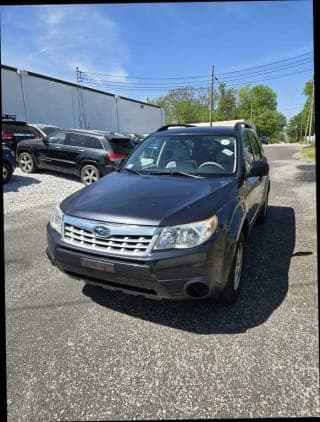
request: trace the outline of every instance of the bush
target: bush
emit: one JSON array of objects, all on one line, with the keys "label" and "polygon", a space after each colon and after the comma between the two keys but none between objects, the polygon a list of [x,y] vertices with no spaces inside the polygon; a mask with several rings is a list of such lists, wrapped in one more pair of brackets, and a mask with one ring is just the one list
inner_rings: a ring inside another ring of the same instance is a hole
[{"label": "bush", "polygon": [[315,162],[315,146],[309,146],[305,148],[301,151],[301,157],[307,161]]}]

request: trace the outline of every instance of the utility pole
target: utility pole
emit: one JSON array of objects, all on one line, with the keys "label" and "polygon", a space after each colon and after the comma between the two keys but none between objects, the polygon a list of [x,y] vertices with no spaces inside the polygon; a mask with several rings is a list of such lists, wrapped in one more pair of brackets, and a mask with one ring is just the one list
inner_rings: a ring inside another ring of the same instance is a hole
[{"label": "utility pole", "polygon": [[300,131],[299,142],[303,141],[302,140],[302,131],[303,115],[304,114],[302,109],[301,116],[300,127]]},{"label": "utility pole", "polygon": [[313,88],[312,93],[309,110],[308,115],[307,124],[305,130],[305,140],[307,141],[307,135],[309,132],[309,141],[310,143],[311,132],[313,116],[313,111],[314,93],[314,81],[313,83]]},{"label": "utility pole", "polygon": [[312,99],[311,97],[310,112],[310,118],[309,135],[309,142],[311,145],[311,132],[312,128],[313,114],[314,98],[314,84],[313,82]]},{"label": "utility pole", "polygon": [[309,129],[310,115],[311,108],[310,106],[308,113],[307,123],[305,129],[305,133],[304,140],[307,141],[308,127]]},{"label": "utility pole", "polygon": [[211,86],[210,103],[210,126],[212,126],[212,122],[213,104],[214,86],[214,65],[212,65],[211,82]]},{"label": "utility pole", "polygon": [[79,88],[79,94],[78,98],[79,108],[80,119],[79,117],[80,128],[86,128],[85,120],[84,105],[82,89],[82,81],[83,83],[82,76],[83,72],[81,71],[80,71],[79,67],[76,67],[76,73],[77,81]]}]

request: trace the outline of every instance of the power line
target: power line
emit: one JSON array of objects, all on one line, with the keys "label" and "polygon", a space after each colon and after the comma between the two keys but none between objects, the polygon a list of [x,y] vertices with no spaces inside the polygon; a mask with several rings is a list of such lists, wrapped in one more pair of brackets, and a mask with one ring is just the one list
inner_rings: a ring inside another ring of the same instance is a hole
[{"label": "power line", "polygon": [[90,82],[94,81],[95,82],[103,82],[108,83],[114,85],[126,83],[128,86],[132,86],[151,87],[155,86],[155,84],[160,87],[175,86],[181,86],[192,85],[202,83],[209,83],[211,79],[206,79],[198,81],[194,81],[190,82],[191,81],[172,83],[163,83],[159,82],[149,83],[134,82],[128,81],[129,82],[124,81],[114,82],[106,79],[87,77],[89,76],[83,76],[84,80]]},{"label": "power line", "polygon": [[[94,81],[87,81],[92,85],[99,87],[109,88],[114,90],[117,89],[124,89],[132,91],[166,91],[182,88],[189,88],[185,84],[183,87],[175,85],[174,87],[156,86],[136,86],[118,83],[119,84],[114,84],[106,82],[99,82],[92,80]],[[262,82],[271,80],[290,76],[307,72],[314,70],[312,69],[306,69],[296,72],[292,72],[280,75],[262,79],[257,79],[253,80],[251,79],[237,83],[229,84],[226,83],[226,87],[234,87],[241,86],[254,83]],[[190,86],[190,88],[201,89],[208,89],[208,85],[206,86],[200,85],[198,86]]]},{"label": "power line", "polygon": [[291,57],[286,59],[281,60],[272,62],[262,65],[252,67],[244,68],[237,70],[229,72],[225,72],[217,75],[224,75],[242,72],[249,70],[256,69],[264,67],[270,66],[287,61],[294,60],[301,57],[312,54],[312,52],[308,52],[300,55]]},{"label": "power line", "polygon": [[[248,70],[259,69],[266,67],[275,65],[281,63],[295,60],[308,55],[312,54],[312,52],[307,52],[307,53],[280,60],[257,66],[254,66],[233,71],[221,73],[216,76],[220,76],[227,75],[244,72]],[[194,76],[166,77],[149,77],[127,76],[120,76],[125,79],[158,80],[167,80],[172,79],[177,80],[182,80],[210,78],[210,75],[206,75]],[[109,74],[90,72],[82,72],[88,75],[95,75],[109,77],[119,78],[119,74]]]},{"label": "power line", "polygon": [[249,80],[249,81],[236,84],[232,85],[226,84],[227,87],[233,87],[240,86],[248,84],[250,84],[258,82],[262,82],[280,78],[289,76],[303,73],[313,71],[313,69],[306,69],[296,72],[289,73],[282,75],[276,76],[265,79],[253,80]]},{"label": "power line", "polygon": [[166,79],[164,80],[171,79],[197,79],[206,78],[210,76],[210,75],[193,76],[177,77],[157,77],[151,78],[153,77],[148,77],[124,76],[118,75],[120,74],[109,74],[90,72],[85,72],[86,74],[93,75],[103,76],[110,77],[114,77],[119,78],[119,76],[123,77],[121,78],[132,79],[144,79],[153,80]]},{"label": "power line", "polygon": [[[280,71],[299,66],[306,64],[311,61],[310,60],[304,60],[294,64],[288,64],[284,66],[279,67],[276,69],[260,71],[256,72],[252,72],[242,76],[224,79],[224,81],[218,81],[222,83],[233,82],[237,82],[246,79],[250,76],[259,76],[276,73]],[[158,82],[152,83],[134,82],[128,81],[128,84],[125,84],[125,86],[147,88],[161,88],[172,87],[172,86],[176,87],[180,86],[184,87],[187,85],[193,86],[194,85],[198,86],[200,82],[201,83],[210,83],[211,79],[207,79],[199,81],[195,82],[196,81],[181,83],[164,83]],[[123,87],[124,81],[113,82],[106,79],[87,77],[89,76],[83,76],[84,80],[91,82],[97,82],[108,83],[109,85]]]},{"label": "power line", "polygon": [[[262,70],[255,72],[250,72],[243,75],[244,76],[241,75],[233,77],[226,78],[222,78],[224,80],[230,80],[228,81],[235,80],[239,80],[244,78],[248,76],[262,75],[265,74],[274,73],[291,68],[300,66],[305,64],[309,64],[313,62],[313,60],[311,59],[300,60],[302,61],[295,63],[291,63],[284,65],[278,66],[270,69]],[[221,78],[221,74],[220,77]]]}]

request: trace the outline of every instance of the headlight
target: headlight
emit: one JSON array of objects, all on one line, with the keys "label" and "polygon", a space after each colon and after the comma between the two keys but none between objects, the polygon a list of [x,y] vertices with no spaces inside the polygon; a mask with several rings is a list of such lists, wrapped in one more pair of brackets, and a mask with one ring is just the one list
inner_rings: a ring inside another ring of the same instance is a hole
[{"label": "headlight", "polygon": [[209,239],[215,232],[218,224],[218,219],[216,215],[206,220],[178,226],[174,226],[168,227],[163,228],[157,241],[153,249],[156,250],[176,248],[179,249],[191,248],[199,245],[203,243]]},{"label": "headlight", "polygon": [[60,234],[62,233],[62,226],[63,218],[63,214],[60,208],[57,206],[52,212],[50,216],[50,223],[51,227],[55,230]]}]

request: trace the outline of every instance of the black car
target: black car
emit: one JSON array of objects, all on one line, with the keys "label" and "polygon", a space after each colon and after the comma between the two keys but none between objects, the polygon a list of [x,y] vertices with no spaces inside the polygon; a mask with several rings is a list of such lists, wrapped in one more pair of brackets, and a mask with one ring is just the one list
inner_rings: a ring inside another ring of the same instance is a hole
[{"label": "black car", "polygon": [[2,145],[2,164],[3,184],[9,182],[16,167],[16,160],[14,152],[11,149],[4,145]]},{"label": "black car", "polygon": [[5,114],[7,115],[2,115],[2,143],[4,144],[15,152],[19,141],[27,139],[38,138],[40,134],[38,130],[33,127],[28,125],[25,121],[17,120],[15,115],[9,115]]},{"label": "black car", "polygon": [[74,129],[76,130],[61,130],[41,140],[31,140],[21,141],[18,146],[17,151],[18,163],[23,172],[31,173],[39,169],[47,169],[76,175],[80,177],[82,182],[86,185],[90,184],[96,181],[101,177],[113,171],[115,167],[115,160],[124,158],[136,147],[130,139],[119,134],[103,131]]},{"label": "black car", "polygon": [[52,263],[70,276],[107,288],[150,297],[175,299],[219,297],[226,303],[233,303],[237,298],[240,289],[245,248],[251,230],[255,222],[263,223],[266,217],[270,184],[268,163],[254,130],[245,122],[231,127],[185,127],[175,128],[163,127],[146,138],[119,167],[117,171],[66,198],[52,213],[47,229],[47,254]]},{"label": "black car", "polygon": [[44,138],[52,134],[57,131],[59,131],[62,129],[59,127],[54,125],[41,123],[29,123],[28,125],[33,128],[38,132],[38,137],[40,138]]}]

